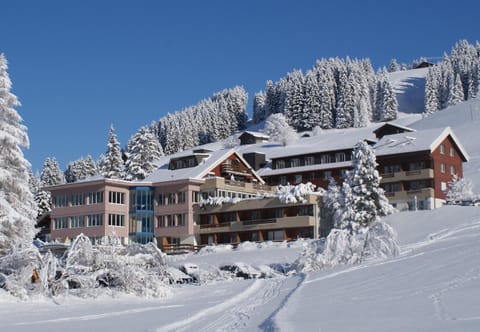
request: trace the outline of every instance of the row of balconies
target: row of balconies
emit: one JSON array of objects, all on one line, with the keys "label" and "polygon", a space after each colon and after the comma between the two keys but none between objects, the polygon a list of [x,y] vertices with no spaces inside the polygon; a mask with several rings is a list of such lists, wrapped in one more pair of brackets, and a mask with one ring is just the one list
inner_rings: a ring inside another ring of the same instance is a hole
[{"label": "row of balconies", "polygon": [[418,189],[405,191],[391,192],[386,192],[385,194],[387,198],[391,201],[408,201],[413,200],[415,196],[419,199],[423,199],[427,198],[434,197],[434,189],[432,188],[421,188],[423,189]]},{"label": "row of balconies", "polygon": [[239,221],[235,221],[216,224],[202,224],[198,226],[196,231],[200,234],[206,234],[228,232],[237,232],[255,230],[261,230],[275,228],[289,228],[315,226],[316,224],[316,218],[312,216],[295,216],[291,217],[266,219],[262,219]]},{"label": "row of balconies", "polygon": [[404,181],[409,181],[427,179],[434,179],[434,173],[433,169],[419,169],[421,170],[403,171],[392,173],[387,173],[379,174],[382,178],[381,182],[386,183]]}]

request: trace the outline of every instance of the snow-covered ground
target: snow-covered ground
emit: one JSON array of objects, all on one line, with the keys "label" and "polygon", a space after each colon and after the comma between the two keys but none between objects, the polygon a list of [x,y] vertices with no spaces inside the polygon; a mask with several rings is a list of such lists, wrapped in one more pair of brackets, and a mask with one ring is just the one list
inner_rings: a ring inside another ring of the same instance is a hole
[{"label": "snow-covered ground", "polygon": [[[146,299],[127,295],[112,297],[105,295],[96,299],[81,299],[74,297],[59,299],[60,305],[46,299],[23,302],[11,298],[0,292],[0,331],[83,331],[88,330],[123,331],[382,331],[477,331],[480,327],[480,207],[452,207],[431,211],[403,212],[388,217],[387,221],[397,230],[401,252],[398,257],[386,260],[368,261],[361,265],[333,268],[318,272],[253,280],[234,279],[199,285],[174,286],[171,297],[164,299]],[[238,250],[221,247],[208,253],[180,256],[170,259],[170,265],[180,265],[187,262],[196,264],[203,269],[214,269],[224,264],[241,262],[253,266],[292,262],[300,252],[303,242],[292,245],[272,244],[261,247],[250,245]]]}]

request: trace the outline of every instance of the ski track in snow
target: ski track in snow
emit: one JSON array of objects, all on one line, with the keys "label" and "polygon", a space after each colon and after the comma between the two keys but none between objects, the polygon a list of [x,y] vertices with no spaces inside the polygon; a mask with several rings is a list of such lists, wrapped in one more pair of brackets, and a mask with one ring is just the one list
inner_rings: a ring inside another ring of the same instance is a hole
[{"label": "ski track in snow", "polygon": [[[218,331],[237,331],[246,328],[255,309],[269,302],[275,297],[279,295],[280,290],[285,282],[285,278],[273,278],[271,279],[257,279],[243,292],[233,297],[227,301],[201,311],[185,319],[157,329],[156,332],[173,331],[183,331],[192,330],[205,332]],[[205,326],[202,322],[207,322]],[[212,316],[215,319],[211,320]]]},{"label": "ski track in snow", "polygon": [[122,316],[126,314],[133,314],[162,309],[176,308],[185,306],[180,304],[178,305],[166,305],[149,307],[119,311],[111,312],[107,313],[97,314],[78,316],[58,318],[57,319],[43,320],[38,321],[24,322],[13,324],[13,326],[31,325],[35,325],[49,323],[61,323],[75,321],[82,321],[102,319],[118,316]]}]

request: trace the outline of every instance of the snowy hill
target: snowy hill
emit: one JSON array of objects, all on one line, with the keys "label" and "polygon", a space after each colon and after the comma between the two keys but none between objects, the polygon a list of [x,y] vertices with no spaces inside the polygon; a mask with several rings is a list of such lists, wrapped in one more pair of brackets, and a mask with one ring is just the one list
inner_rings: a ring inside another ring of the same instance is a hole
[{"label": "snowy hill", "polygon": [[400,113],[413,114],[420,114],[424,112],[425,81],[426,76],[428,72],[428,68],[423,68],[421,69],[416,69],[404,71],[399,71],[388,74],[388,78],[394,88],[399,106],[398,110]]}]

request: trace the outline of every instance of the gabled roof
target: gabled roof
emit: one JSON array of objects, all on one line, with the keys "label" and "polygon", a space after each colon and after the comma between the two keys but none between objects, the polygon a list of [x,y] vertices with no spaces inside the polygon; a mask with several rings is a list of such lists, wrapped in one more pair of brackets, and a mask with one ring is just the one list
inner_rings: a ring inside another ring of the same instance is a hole
[{"label": "gabled roof", "polygon": [[[185,157],[189,155],[193,155],[193,150],[184,151],[171,155],[162,157],[157,163],[159,167],[148,176],[145,180],[146,182],[157,183],[192,179],[197,180],[201,180],[207,176],[213,169],[224,161],[233,154],[235,154],[237,158],[247,165],[251,167],[242,156],[232,149],[224,149],[205,154],[206,156],[197,166],[185,168],[169,170],[170,159],[174,158]],[[259,182],[263,183],[263,181],[252,168],[252,174]]]},{"label": "gabled roof", "polygon": [[388,122],[374,130],[373,133],[377,134],[380,131],[385,129],[389,127],[396,128],[404,131],[405,132],[414,132],[415,130],[415,129],[400,125],[401,124],[394,123],[392,122]]},{"label": "gabled roof", "polygon": [[436,128],[406,133],[397,134],[384,136],[374,147],[375,153],[378,156],[416,152],[427,151],[431,153],[449,136],[451,137],[461,156],[464,161],[468,161],[469,155],[449,126],[444,128]]},{"label": "gabled roof", "polygon": [[246,134],[248,134],[257,138],[267,139],[271,138],[269,136],[263,133],[254,131],[244,131],[243,133],[239,135],[239,138]]}]

